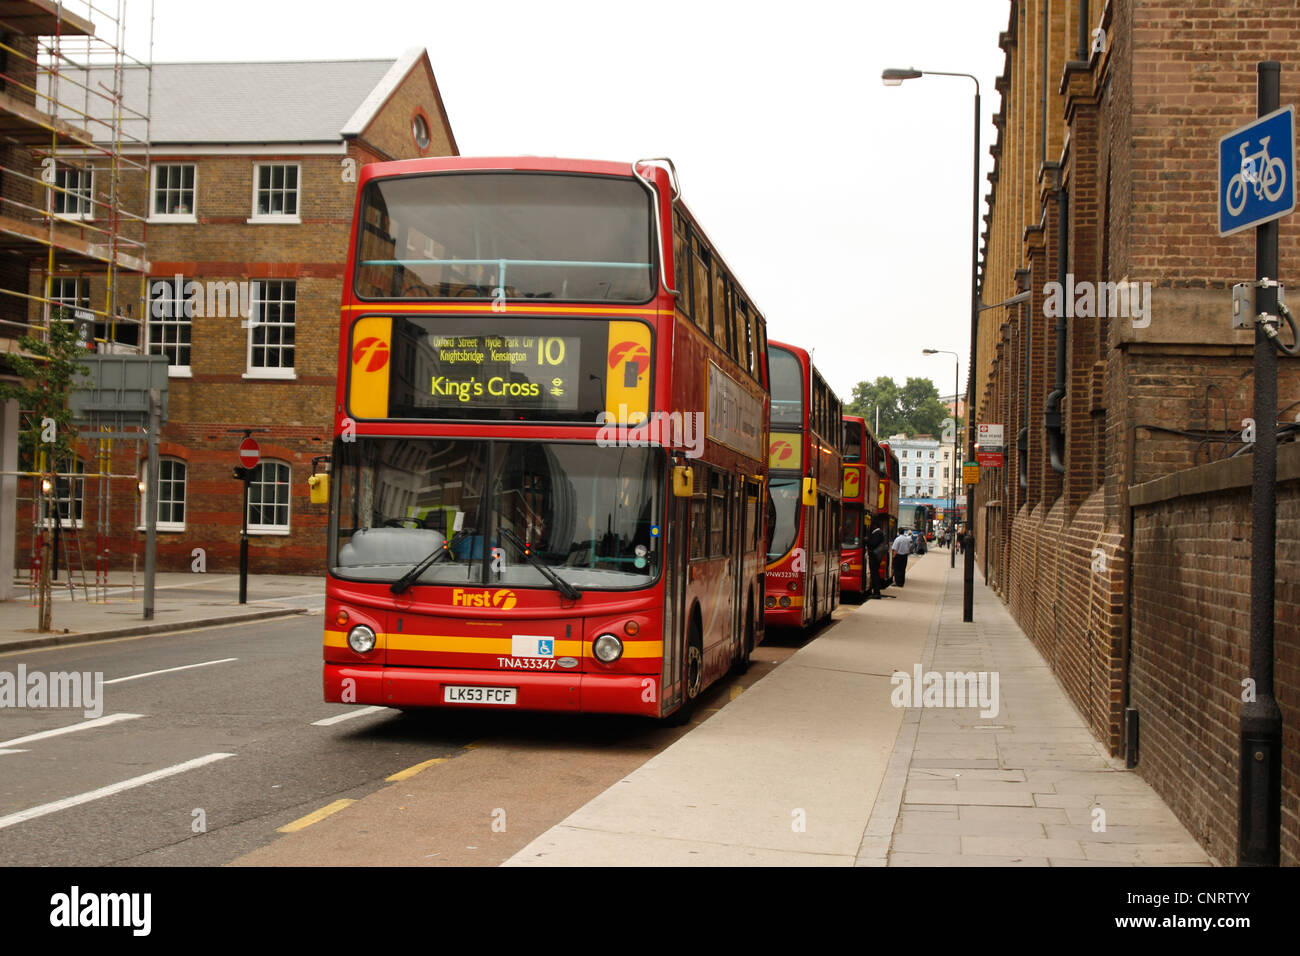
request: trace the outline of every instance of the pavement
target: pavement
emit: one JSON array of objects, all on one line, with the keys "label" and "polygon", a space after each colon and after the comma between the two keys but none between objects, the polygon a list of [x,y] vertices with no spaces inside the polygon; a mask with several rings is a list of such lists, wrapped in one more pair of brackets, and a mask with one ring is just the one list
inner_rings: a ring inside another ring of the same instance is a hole
[{"label": "pavement", "polygon": [[91,578],[88,587],[69,588],[63,574],[53,589],[52,630],[40,633],[35,595],[25,582],[15,584],[13,600],[0,602],[0,653],[57,645],[176,631],[199,627],[273,618],[324,610],[324,576],[248,575],[247,604],[239,604],[239,574],[164,572],[156,574],[153,619],[143,619],[143,574],[112,572],[105,587],[96,588]]},{"label": "pavement", "polygon": [[[906,587],[886,590],[894,597],[836,611],[836,622],[709,718],[522,848],[505,865],[1067,866],[1216,865],[1148,785],[1098,744],[1038,653],[993,592],[976,579],[973,625],[962,623],[962,568],[949,569],[945,548],[910,560]],[[154,619],[142,620],[142,577],[116,576],[103,590],[54,590],[53,632],[41,634],[26,585],[0,607],[0,653],[55,644],[109,639],[322,611],[325,581],[319,576],[250,575],[247,604],[238,604],[238,575],[159,573],[156,580]],[[930,672],[985,674],[983,701],[904,696],[898,673],[930,682]],[[402,785],[420,787],[424,774]]]},{"label": "pavement", "polygon": [[[935,548],[909,563],[906,588],[886,591],[897,597],[860,605],[708,720],[523,848],[504,865],[1065,866],[1215,865],[1154,791],[1096,741],[1038,653],[993,592],[976,579],[972,624],[962,623],[962,566],[949,570],[947,550]],[[997,674],[996,706],[930,706],[936,698],[906,701],[893,673],[915,674],[984,672],[990,693]]]}]

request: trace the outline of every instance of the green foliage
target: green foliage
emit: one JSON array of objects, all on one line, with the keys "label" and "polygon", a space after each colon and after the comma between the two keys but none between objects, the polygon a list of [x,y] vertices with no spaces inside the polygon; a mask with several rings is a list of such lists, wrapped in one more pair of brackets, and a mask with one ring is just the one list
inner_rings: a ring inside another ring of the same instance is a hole
[{"label": "green foliage", "polygon": [[[879,408],[879,427],[877,437],[883,439],[891,435],[901,433],[911,436],[928,434],[943,440],[945,436],[945,420],[951,417],[947,406],[940,401],[938,389],[930,379],[910,377],[901,388],[891,377],[877,377],[874,383],[860,382],[854,387],[852,400],[845,413],[863,417],[874,430],[876,426],[876,415]],[[957,420],[957,427],[961,428],[961,419]]]},{"label": "green foliage", "polygon": [[[16,399],[26,416],[19,438],[20,449],[25,459],[35,464],[35,451],[42,448],[53,455],[53,461],[68,461],[73,458],[71,413],[68,407],[68,394],[86,370],[79,363],[86,353],[78,341],[73,326],[62,319],[62,310],[56,310],[55,319],[50,325],[48,339],[30,333],[21,338],[22,354],[9,355],[9,363],[17,376],[23,380],[20,384],[0,382],[0,400]],[[54,442],[43,441],[46,419],[54,422]]]}]

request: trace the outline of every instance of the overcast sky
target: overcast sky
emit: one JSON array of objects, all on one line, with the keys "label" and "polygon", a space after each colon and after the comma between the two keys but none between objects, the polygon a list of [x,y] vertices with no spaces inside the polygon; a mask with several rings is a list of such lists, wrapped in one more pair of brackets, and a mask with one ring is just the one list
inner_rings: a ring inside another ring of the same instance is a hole
[{"label": "overcast sky", "polygon": [[[885,375],[930,377],[946,395],[954,387],[952,356],[923,357],[921,348],[951,349],[961,354],[961,389],[966,385],[969,331],[973,84],[965,78],[927,77],[886,89],[880,71],[891,66],[976,74],[982,95],[981,196],[985,195],[999,95],[992,86],[1004,63],[997,36],[1007,25],[1009,0],[806,0],[782,3],[661,0],[648,4],[574,0],[366,0],[299,2],[280,0],[155,0],[152,55],[155,61],[394,58],[410,46],[426,47],[462,155],[538,154],[625,161],[669,155],[679,171],[684,199],[767,318],[770,337],[815,350],[814,361],[847,403],[855,383]],[[127,0],[128,41],[134,54],[147,58],[148,0]]]}]

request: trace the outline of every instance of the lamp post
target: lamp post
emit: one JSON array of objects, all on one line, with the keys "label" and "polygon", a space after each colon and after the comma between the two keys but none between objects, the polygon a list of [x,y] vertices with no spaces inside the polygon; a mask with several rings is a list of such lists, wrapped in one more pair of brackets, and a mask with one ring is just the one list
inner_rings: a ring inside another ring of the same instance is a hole
[{"label": "lamp post", "polygon": [[[978,275],[979,175],[980,99],[978,78],[967,73],[890,68],[882,72],[882,82],[887,86],[898,86],[905,80],[919,78],[926,75],[952,76],[970,78],[975,85],[974,108],[971,296],[970,333],[971,337],[968,384],[967,419],[967,451],[970,461],[975,459],[973,418],[975,414],[975,377],[977,365],[977,335],[980,306]],[[967,490],[966,534],[964,543],[963,622],[973,622],[975,487],[971,484]]]},{"label": "lamp post", "polygon": [[[959,431],[956,426],[958,395],[959,371],[959,354],[949,350],[927,349],[922,350],[924,355],[943,354],[951,354],[955,358],[954,381],[954,399],[953,422],[954,427],[953,442],[953,470],[949,496],[951,503],[948,520],[949,528],[955,534],[956,496],[956,469],[960,455],[959,440]],[[955,568],[955,542],[949,534],[950,568]]]}]

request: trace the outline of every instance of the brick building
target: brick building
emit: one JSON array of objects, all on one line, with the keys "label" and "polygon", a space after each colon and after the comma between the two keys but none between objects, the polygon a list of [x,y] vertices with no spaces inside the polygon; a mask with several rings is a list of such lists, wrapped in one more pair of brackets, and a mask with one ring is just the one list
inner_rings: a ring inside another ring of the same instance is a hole
[{"label": "brick building", "polygon": [[[1217,146],[1219,137],[1256,116],[1256,61],[1282,61],[1282,105],[1295,102],[1300,86],[1300,10],[1256,0],[1224,6],[1161,0],[1011,1],[1008,29],[1000,37],[1005,59],[983,250],[983,301],[995,304],[1030,289],[1030,301],[982,313],[974,383],[978,422],[1005,423],[1005,468],[984,470],[976,494],[977,555],[987,582],[998,590],[1099,739],[1118,755],[1126,750],[1126,712],[1139,714],[1138,769],[1217,859],[1232,864],[1237,854],[1238,740],[1244,678],[1249,675],[1250,469],[1242,421],[1252,416],[1252,332],[1232,330],[1230,286],[1254,277],[1253,231],[1220,239],[1217,227]],[[1300,863],[1300,448],[1284,428],[1279,452],[1277,521],[1276,692],[1284,720],[1282,862]],[[1300,405],[1300,360],[1282,356],[1279,371],[1280,421],[1292,422]],[[1300,224],[1293,216],[1281,222],[1280,278],[1300,284]]]},{"label": "brick building", "polygon": [[[242,486],[232,475],[241,428],[256,429],[262,457],[249,486],[250,568],[255,572],[323,573],[326,508],[309,504],[307,484],[313,457],[330,453],[337,367],[340,301],[358,168],[368,162],[457,153],[427,53],[415,48],[396,60],[153,64],[148,125],[148,175],[127,186],[147,212],[149,274],[134,301],[97,329],[101,350],[142,350],[169,358],[169,411],[160,446],[158,569],[190,570],[201,548],[207,571],[237,568]],[[131,475],[142,475],[143,446],[114,448],[113,473],[129,476],[112,484],[107,537],[98,544],[115,568],[129,567],[143,553],[142,504]],[[81,530],[83,551],[104,525],[96,477],[72,483],[68,511]],[[65,270],[55,278],[68,304],[97,295],[97,278]],[[143,76],[125,90],[128,103],[146,100]],[[95,192],[100,171],[87,161],[85,188]],[[92,450],[84,448],[82,467],[93,475]]]}]

